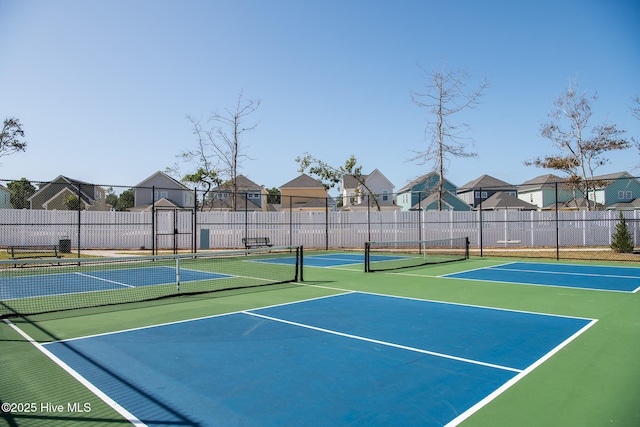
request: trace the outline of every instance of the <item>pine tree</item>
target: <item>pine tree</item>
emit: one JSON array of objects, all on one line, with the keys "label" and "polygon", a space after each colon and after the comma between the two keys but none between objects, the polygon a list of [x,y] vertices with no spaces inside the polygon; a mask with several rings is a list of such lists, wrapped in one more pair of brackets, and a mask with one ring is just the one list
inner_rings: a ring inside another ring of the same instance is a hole
[{"label": "pine tree", "polygon": [[616,228],[614,233],[612,236],[613,241],[611,245],[612,250],[619,253],[630,253],[634,251],[634,246],[633,239],[629,231],[624,217],[622,211],[620,211],[620,221],[616,224]]}]

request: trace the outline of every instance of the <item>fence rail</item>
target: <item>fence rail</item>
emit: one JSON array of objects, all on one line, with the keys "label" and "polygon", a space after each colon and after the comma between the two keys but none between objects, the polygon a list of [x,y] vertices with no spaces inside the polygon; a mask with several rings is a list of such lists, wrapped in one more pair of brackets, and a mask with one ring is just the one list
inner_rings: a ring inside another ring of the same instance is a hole
[{"label": "fence rail", "polygon": [[[593,182],[597,186],[615,191],[597,193],[594,203],[584,205],[595,210],[571,210],[571,199],[576,193],[557,184],[547,186],[545,199],[555,201],[549,210],[489,210],[487,196],[498,191],[476,191],[473,202],[478,205],[474,210],[434,210],[432,193],[423,192],[411,195],[412,210],[400,210],[394,202],[409,202],[407,195],[388,196],[382,210],[373,202],[374,196],[360,196],[351,200],[270,195],[261,192],[212,192],[156,187],[108,187],[60,178],[55,182],[32,183],[26,180],[2,182],[0,194],[0,247],[50,245],[58,245],[80,256],[82,251],[95,249],[160,251],[173,250],[235,249],[243,247],[242,239],[248,237],[268,237],[275,246],[300,245],[310,249],[363,249],[365,241],[401,241],[469,237],[471,250],[480,256],[504,253],[561,258],[614,259],[636,260],[635,255],[613,256],[610,246],[616,226],[620,220],[620,210],[604,210],[611,200],[626,200],[617,204],[622,211],[635,245],[640,247],[640,213],[632,202],[636,190],[640,195],[640,181],[630,178]],[[337,209],[343,201],[349,209]]]},{"label": "fence rail", "polygon": [[[533,211],[458,212],[454,211],[288,212],[197,212],[187,211],[155,212],[155,219],[153,212],[124,212],[60,211],[0,209],[0,247],[60,244],[60,240],[69,239],[74,250],[107,249],[121,250],[142,249],[173,249],[188,250],[241,248],[243,237],[268,237],[275,246],[296,245],[321,249],[362,249],[366,241],[388,241],[431,240],[455,237],[469,237],[471,247],[481,251],[498,248],[542,249],[547,248],[597,249],[608,250],[619,219],[618,211],[541,212]],[[638,211],[629,211],[624,214],[635,245],[640,245],[640,220]]]}]

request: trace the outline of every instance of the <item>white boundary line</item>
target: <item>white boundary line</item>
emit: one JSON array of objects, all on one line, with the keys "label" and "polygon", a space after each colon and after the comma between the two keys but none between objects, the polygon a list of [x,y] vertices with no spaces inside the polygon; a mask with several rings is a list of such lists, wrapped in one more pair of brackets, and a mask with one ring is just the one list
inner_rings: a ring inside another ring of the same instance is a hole
[{"label": "white boundary line", "polygon": [[245,309],[212,315],[203,316],[195,318],[174,321],[157,324],[119,330],[83,336],[53,341],[42,344],[44,346],[55,343],[66,342],[84,339],[111,335],[128,332],[147,329],[197,321],[236,314],[241,314],[248,310],[258,310],[282,306],[333,297],[350,293],[357,293],[354,291],[342,291],[342,293],[312,298],[291,302],[277,304],[261,307],[257,307],[249,309]]},{"label": "white boundary line", "polygon": [[[599,320],[579,317],[501,308],[424,299],[359,291],[323,286],[300,283],[305,286],[341,291],[342,293],[261,307],[257,307],[249,310],[258,310],[306,302],[356,293],[367,294],[392,298],[413,300],[444,304],[530,314],[566,318],[589,320],[589,323],[536,361],[523,370],[482,362],[415,348],[328,330],[275,318],[244,310],[190,319],[99,334],[56,341],[53,342],[64,342],[131,331],[189,322],[235,314],[244,314],[316,330],[332,334],[412,351],[484,366],[515,372],[518,374],[448,423],[445,427],[455,427],[485,406],[555,354],[595,324]],[[138,419],[46,349],[43,345],[38,343],[8,320],[3,320],[42,352],[69,373],[97,396],[119,413],[126,419],[136,426],[147,426]]]},{"label": "white boundary line", "polygon": [[135,426],[142,427],[147,426],[145,424],[119,404],[95,386],[80,374],[36,341],[10,321],[6,319],[3,321],[29,342],[36,348],[68,373],[109,406],[121,415],[126,420]]},{"label": "white boundary line", "polygon": [[558,352],[597,322],[598,321],[594,319],[578,331],[557,346],[517,375],[508,381],[481,400],[457,417],[445,425],[445,427],[453,427],[458,425],[470,417],[520,380]]},{"label": "white boundary line", "polygon": [[75,272],[76,275],[87,278],[117,285],[130,288],[135,288],[136,286],[123,283],[91,275],[84,273],[79,272]]},{"label": "white boundary line", "polygon": [[520,373],[522,370],[510,367],[460,357],[442,353],[412,347],[393,343],[369,338],[340,332],[286,320],[247,311],[242,312],[248,315],[295,326],[318,331],[325,333],[386,346],[434,356],[482,366]]}]

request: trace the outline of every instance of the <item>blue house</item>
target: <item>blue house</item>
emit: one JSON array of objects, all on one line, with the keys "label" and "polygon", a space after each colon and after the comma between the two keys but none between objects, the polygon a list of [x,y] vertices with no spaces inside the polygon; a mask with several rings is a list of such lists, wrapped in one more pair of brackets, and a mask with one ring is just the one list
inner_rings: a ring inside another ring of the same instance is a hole
[{"label": "blue house", "polygon": [[8,209],[12,207],[10,201],[10,191],[4,186],[0,184],[0,208],[6,208]]},{"label": "blue house", "polygon": [[[597,183],[597,187],[595,193],[595,202],[608,208],[631,208],[636,204],[635,200],[640,198],[640,182],[627,172],[616,173],[598,176],[593,178]],[[589,194],[589,199],[593,201],[593,194]]]},{"label": "blue house", "polygon": [[[438,185],[440,181],[439,175],[434,172],[423,175],[412,181],[397,192],[396,203],[403,211],[420,209],[427,210],[438,210],[438,201],[439,197],[438,190]],[[452,210],[469,211],[471,207],[456,195],[456,191],[457,187],[445,178],[443,185],[443,192],[441,202],[441,210]]]}]

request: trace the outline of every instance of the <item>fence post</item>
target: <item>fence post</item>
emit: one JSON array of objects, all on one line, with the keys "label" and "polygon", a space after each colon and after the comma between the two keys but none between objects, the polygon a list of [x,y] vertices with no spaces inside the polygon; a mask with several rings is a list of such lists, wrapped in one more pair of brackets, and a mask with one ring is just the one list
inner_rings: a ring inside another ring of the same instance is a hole
[{"label": "fence post", "polygon": [[155,186],[151,186],[151,193],[152,191],[151,198],[152,201],[151,206],[151,231],[152,251],[152,255],[156,255],[156,236],[155,225],[156,221],[155,202]]},{"label": "fence post", "polygon": [[81,185],[83,184],[78,183],[77,191],[78,203],[78,207],[77,218],[78,222],[77,237],[77,258],[81,258],[81,206],[82,202],[81,195]]},{"label": "fence post", "polygon": [[325,250],[329,250],[329,197],[325,197]]},{"label": "fence post", "polygon": [[478,206],[479,218],[479,232],[480,230],[479,237],[480,253],[480,257],[483,257],[483,225],[482,204],[482,189],[480,186],[479,190],[480,194],[480,202]]},{"label": "fence post", "polygon": [[559,243],[559,220],[558,199],[558,183],[556,180],[555,185],[555,212],[556,234],[556,260],[560,260]]}]

